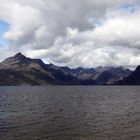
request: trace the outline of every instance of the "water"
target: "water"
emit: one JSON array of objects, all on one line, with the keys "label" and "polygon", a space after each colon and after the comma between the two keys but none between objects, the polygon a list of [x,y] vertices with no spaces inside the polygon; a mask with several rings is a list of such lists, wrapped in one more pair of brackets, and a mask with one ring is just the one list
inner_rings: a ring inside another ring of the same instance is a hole
[{"label": "water", "polygon": [[69,86],[59,87],[57,86],[51,87],[0,87],[0,140],[140,140],[140,87],[130,87],[124,86],[120,87],[110,86],[77,86],[73,87]]}]

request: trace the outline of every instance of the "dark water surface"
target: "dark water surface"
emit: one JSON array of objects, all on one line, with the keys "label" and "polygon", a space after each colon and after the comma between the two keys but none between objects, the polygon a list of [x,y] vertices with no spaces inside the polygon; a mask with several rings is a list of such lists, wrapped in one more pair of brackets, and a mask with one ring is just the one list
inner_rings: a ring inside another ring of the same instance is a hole
[{"label": "dark water surface", "polygon": [[140,87],[114,86],[77,86],[73,87],[69,86],[58,87],[58,86],[51,87],[0,87],[0,140],[140,140]]}]

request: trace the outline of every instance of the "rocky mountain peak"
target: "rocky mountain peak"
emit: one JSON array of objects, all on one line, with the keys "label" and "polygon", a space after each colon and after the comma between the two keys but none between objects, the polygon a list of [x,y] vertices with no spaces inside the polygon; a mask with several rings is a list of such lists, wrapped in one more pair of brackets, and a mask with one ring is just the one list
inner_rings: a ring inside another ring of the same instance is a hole
[{"label": "rocky mountain peak", "polygon": [[13,57],[18,58],[27,58],[20,52],[18,53]]}]

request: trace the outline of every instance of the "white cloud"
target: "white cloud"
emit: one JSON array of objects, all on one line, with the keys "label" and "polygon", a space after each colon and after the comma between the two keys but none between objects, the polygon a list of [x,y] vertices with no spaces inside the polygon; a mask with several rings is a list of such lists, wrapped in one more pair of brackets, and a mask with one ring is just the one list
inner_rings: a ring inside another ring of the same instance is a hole
[{"label": "white cloud", "polygon": [[[26,54],[31,57],[40,57],[44,59],[48,62],[52,62],[59,65],[66,65],[74,67],[79,66],[90,67],[94,67],[100,65],[106,65],[117,66],[121,65],[130,67],[138,65],[140,60],[139,50],[140,44],[140,19],[139,0],[104,0],[104,2],[101,0],[73,0],[69,1],[63,0],[36,0],[38,1],[30,0],[7,0],[3,1],[1,0],[0,10],[1,10],[0,16],[0,20],[7,22],[10,26],[9,30],[5,33],[4,37],[9,43],[9,55],[17,52],[22,51]],[[127,9],[125,5],[130,5]],[[0,57],[4,59],[4,56]]]}]

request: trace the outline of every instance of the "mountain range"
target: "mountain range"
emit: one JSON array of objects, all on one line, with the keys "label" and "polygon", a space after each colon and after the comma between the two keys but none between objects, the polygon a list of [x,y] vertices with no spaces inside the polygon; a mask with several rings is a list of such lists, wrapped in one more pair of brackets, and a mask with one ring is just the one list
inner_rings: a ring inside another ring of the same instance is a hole
[{"label": "mountain range", "polygon": [[15,56],[7,58],[7,59],[0,63],[0,85],[7,85],[11,86],[22,85],[136,85],[134,84],[139,85],[140,83],[140,65],[133,73],[131,70],[123,68],[124,67],[102,67],[102,66],[95,68],[85,68],[79,67],[74,69],[67,67],[60,67],[53,64],[46,64],[40,59],[32,59],[25,56],[21,53],[19,53],[15,55]]}]

